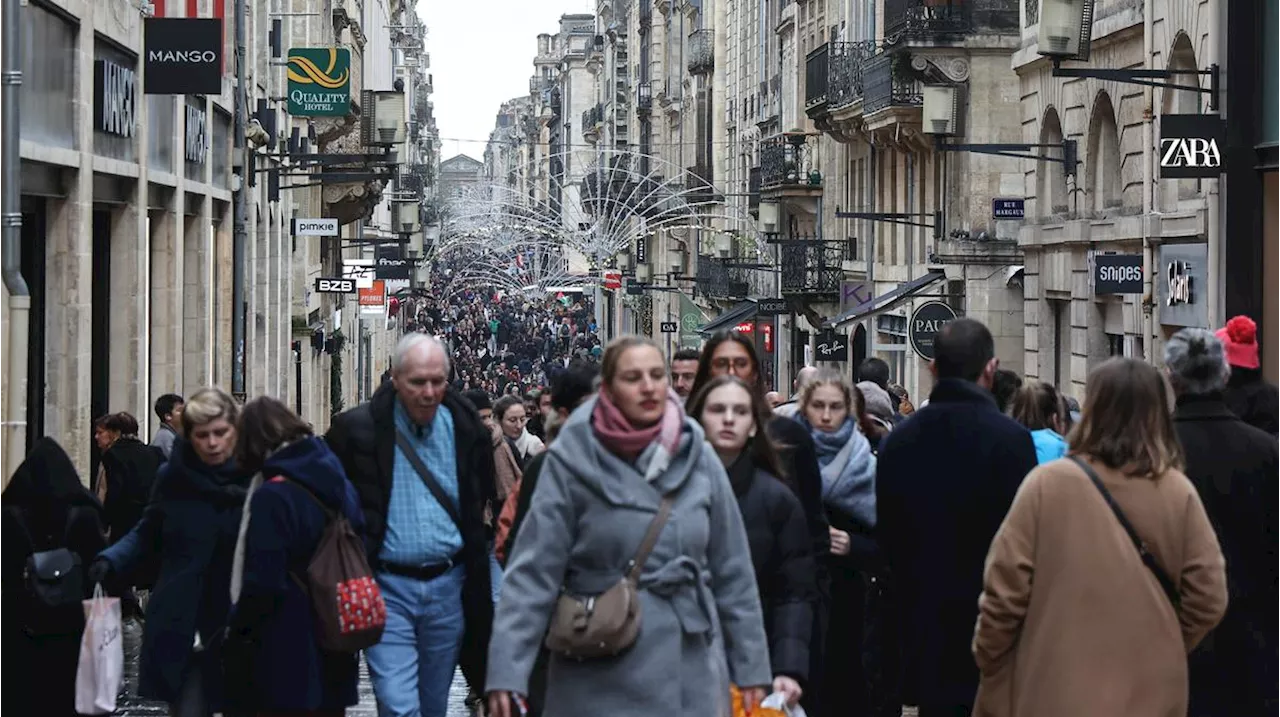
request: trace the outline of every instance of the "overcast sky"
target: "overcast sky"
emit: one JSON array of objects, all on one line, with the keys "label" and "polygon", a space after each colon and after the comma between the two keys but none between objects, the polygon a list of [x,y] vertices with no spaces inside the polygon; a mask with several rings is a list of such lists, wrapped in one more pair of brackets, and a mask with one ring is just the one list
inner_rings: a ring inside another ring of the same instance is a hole
[{"label": "overcast sky", "polygon": [[528,81],[532,74],[538,33],[556,33],[560,15],[568,13],[594,12],[595,0],[419,0],[416,8],[428,27],[427,49],[430,54],[434,88],[433,98],[438,127],[442,141],[442,160],[461,153],[480,160],[500,105],[503,101],[528,94]]}]

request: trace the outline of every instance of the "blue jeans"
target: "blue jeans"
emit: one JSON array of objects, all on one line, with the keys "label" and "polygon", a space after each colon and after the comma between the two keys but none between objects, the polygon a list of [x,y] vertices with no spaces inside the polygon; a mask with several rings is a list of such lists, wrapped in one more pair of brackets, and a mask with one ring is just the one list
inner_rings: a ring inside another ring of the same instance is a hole
[{"label": "blue jeans", "polygon": [[387,606],[387,622],[381,642],[366,651],[366,658],[377,702],[379,717],[446,717],[449,691],[454,676],[465,627],[462,597],[465,567],[459,565],[429,582],[383,573],[375,576]]},{"label": "blue jeans", "polygon": [[496,556],[494,549],[494,545],[490,542],[489,549],[489,560],[491,587],[491,592],[494,605],[496,606],[499,600],[503,575],[503,569]]}]

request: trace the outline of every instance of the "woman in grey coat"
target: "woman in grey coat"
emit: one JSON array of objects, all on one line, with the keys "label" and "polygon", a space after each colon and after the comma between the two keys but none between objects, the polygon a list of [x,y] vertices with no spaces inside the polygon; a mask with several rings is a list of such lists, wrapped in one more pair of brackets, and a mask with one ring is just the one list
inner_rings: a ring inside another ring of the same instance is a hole
[{"label": "woman in grey coat", "polygon": [[717,454],[706,445],[701,427],[686,416],[668,382],[665,362],[659,348],[646,338],[624,337],[612,342],[603,358],[601,394],[573,412],[547,455],[533,499],[510,556],[490,643],[487,683],[491,717],[510,717],[512,697],[526,695],[528,678],[562,588],[573,595],[598,595],[616,583],[626,570],[666,493],[675,500],[669,517],[639,579],[641,626],[635,645],[616,657],[581,661],[552,655],[544,714],[553,717],[593,714],[621,717],[662,714],[719,717],[729,714],[729,682],[739,686],[749,709],[759,703],[773,676],[747,538],[733,491]]}]

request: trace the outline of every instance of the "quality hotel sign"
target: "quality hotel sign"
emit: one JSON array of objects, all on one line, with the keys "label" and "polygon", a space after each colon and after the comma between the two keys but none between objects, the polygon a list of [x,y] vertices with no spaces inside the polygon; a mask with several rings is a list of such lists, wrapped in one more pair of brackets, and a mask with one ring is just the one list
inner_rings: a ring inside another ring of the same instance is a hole
[{"label": "quality hotel sign", "polygon": [[289,50],[287,63],[288,93],[288,114],[295,116],[345,116],[350,111],[350,50],[343,48],[294,48]]}]

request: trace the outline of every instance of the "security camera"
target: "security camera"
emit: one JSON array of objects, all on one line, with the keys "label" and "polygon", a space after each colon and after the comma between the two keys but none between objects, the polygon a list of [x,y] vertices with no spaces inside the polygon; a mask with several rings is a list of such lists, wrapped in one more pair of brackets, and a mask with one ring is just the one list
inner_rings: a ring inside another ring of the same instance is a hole
[{"label": "security camera", "polygon": [[258,119],[250,119],[245,131],[245,139],[255,149],[264,146],[268,142],[270,138],[268,134],[262,126]]}]

